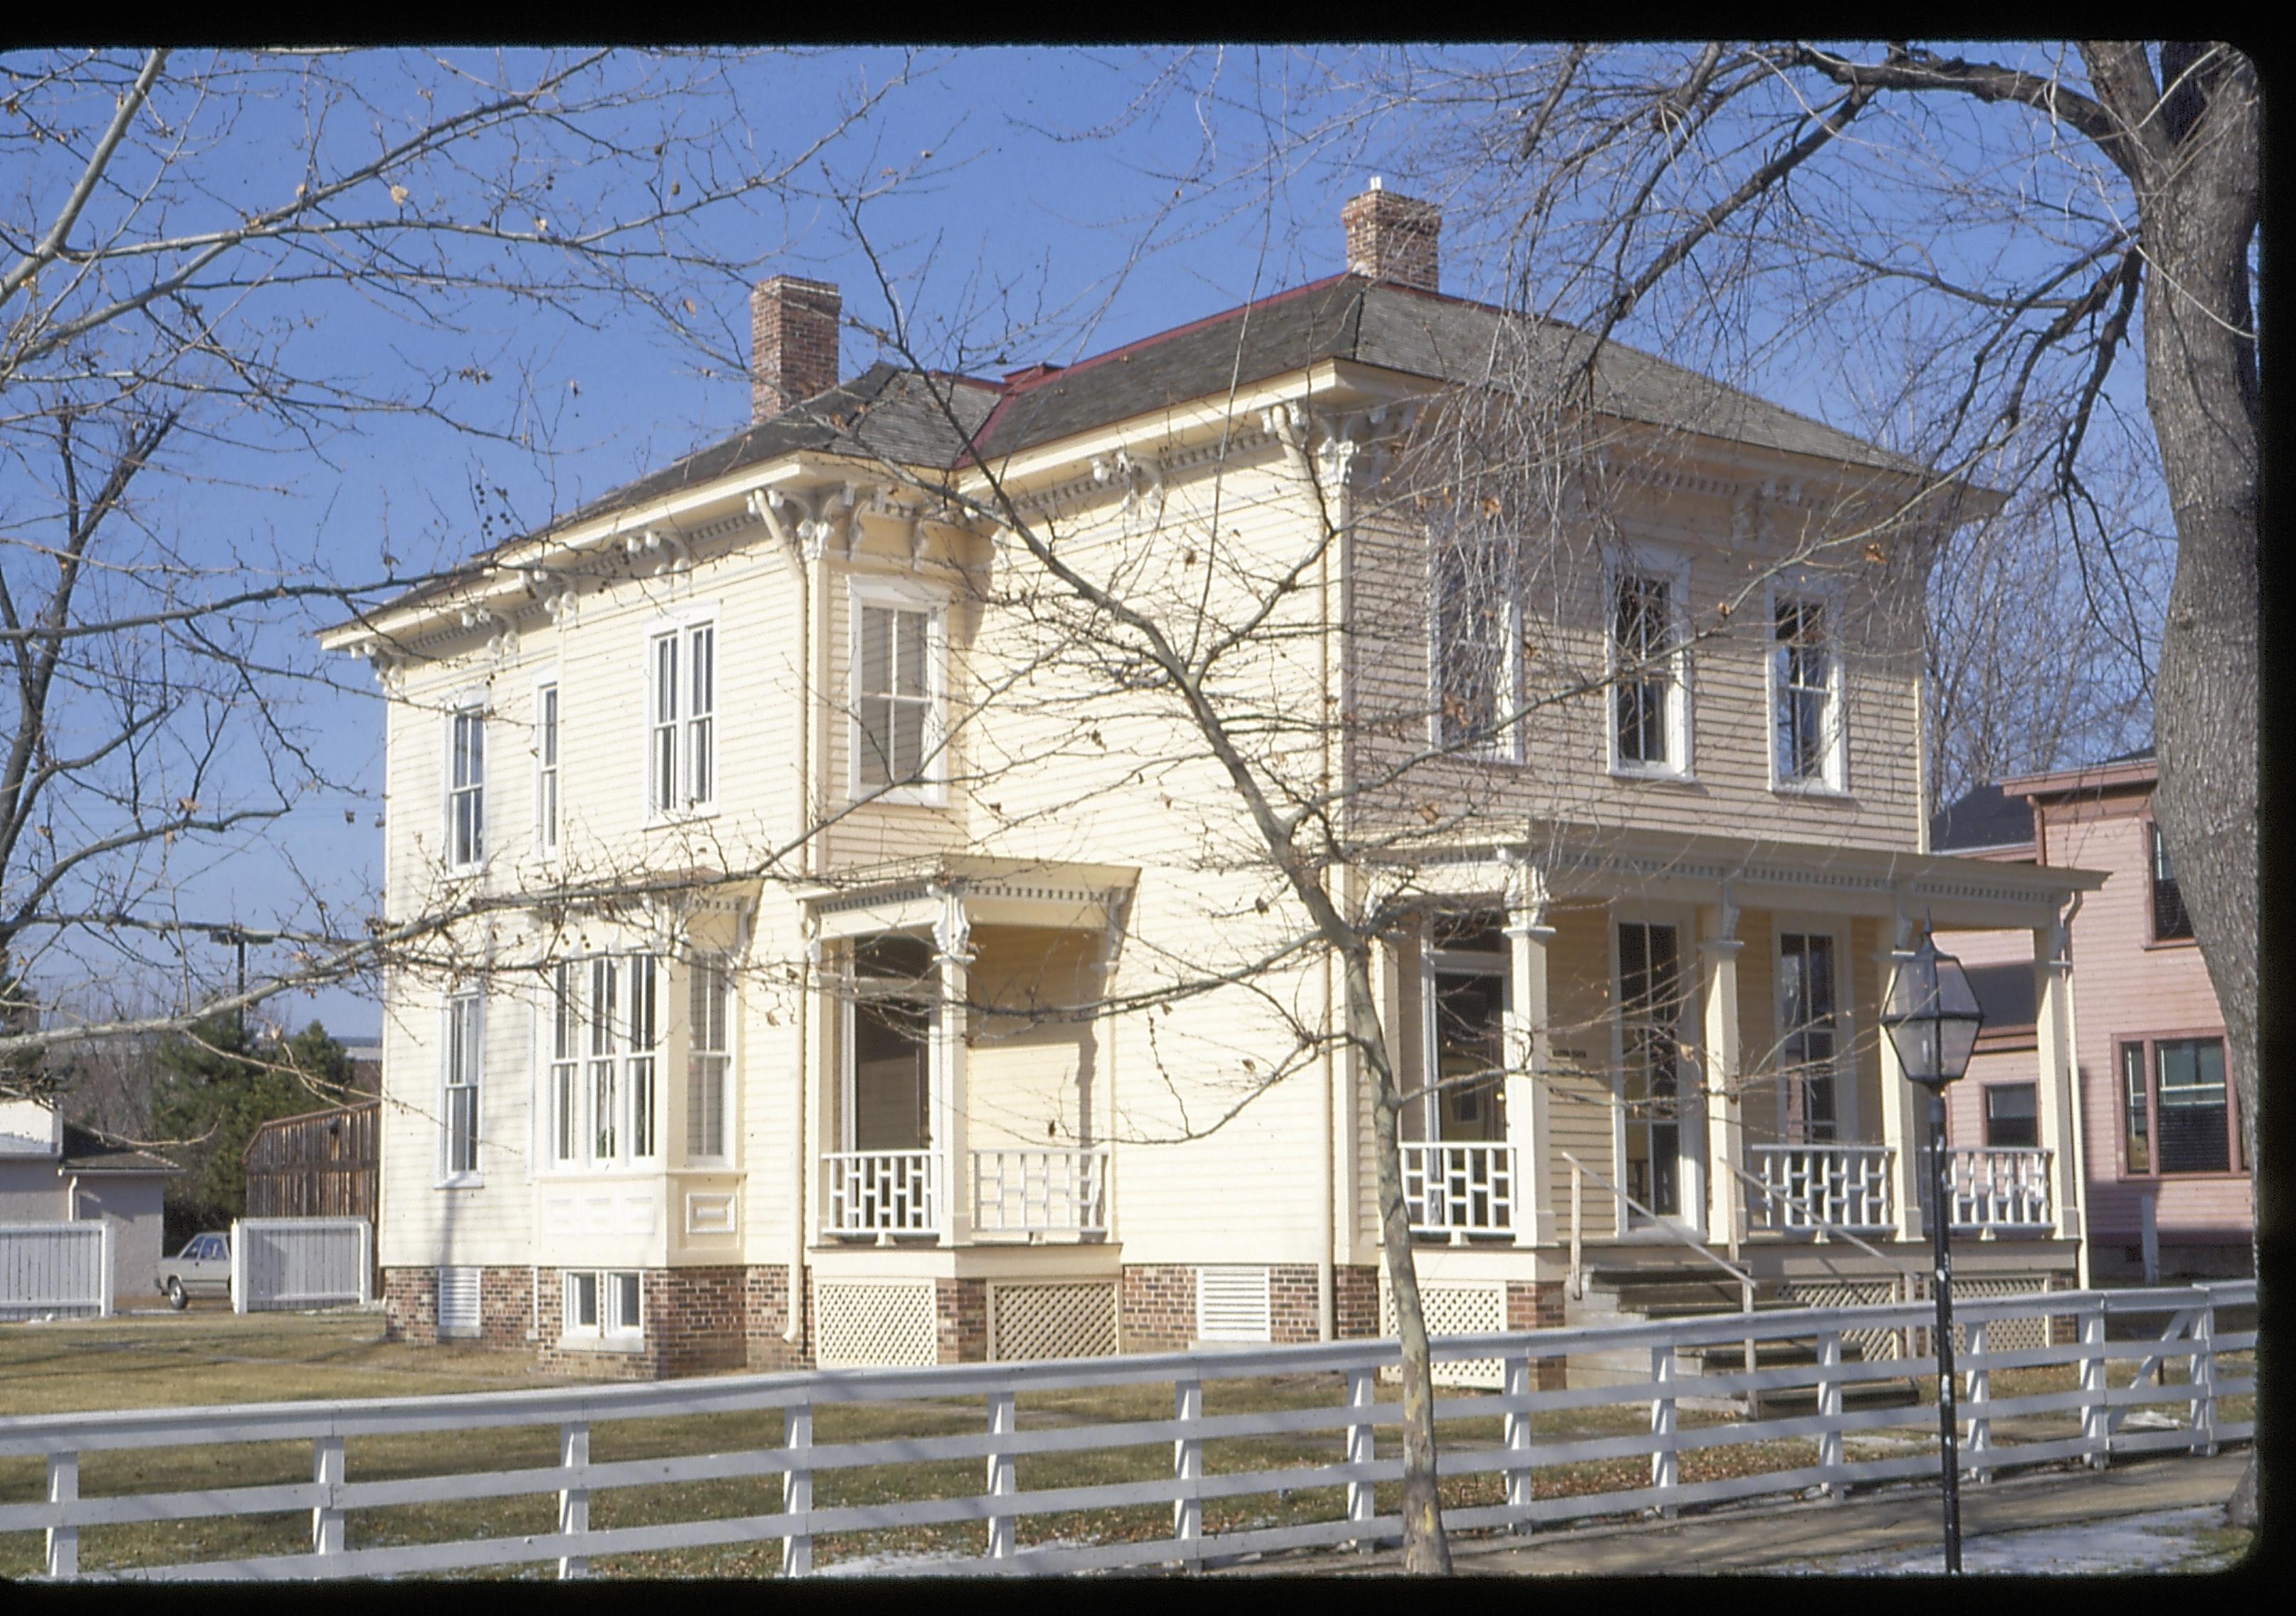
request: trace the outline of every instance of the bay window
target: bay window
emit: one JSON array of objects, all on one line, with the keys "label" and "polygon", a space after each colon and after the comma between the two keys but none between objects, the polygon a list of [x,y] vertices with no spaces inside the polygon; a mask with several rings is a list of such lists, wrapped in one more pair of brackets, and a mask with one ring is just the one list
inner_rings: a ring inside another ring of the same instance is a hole
[{"label": "bay window", "polygon": [[687,1068],[687,1155],[694,1160],[722,1161],[727,1156],[728,988],[726,972],[718,964],[697,961],[690,966]]},{"label": "bay window", "polygon": [[549,1156],[560,1169],[595,1168],[649,1161],[659,1156],[661,957],[639,952],[558,964],[552,968],[548,1028],[539,1042],[546,1056],[544,1087],[549,1118]]}]

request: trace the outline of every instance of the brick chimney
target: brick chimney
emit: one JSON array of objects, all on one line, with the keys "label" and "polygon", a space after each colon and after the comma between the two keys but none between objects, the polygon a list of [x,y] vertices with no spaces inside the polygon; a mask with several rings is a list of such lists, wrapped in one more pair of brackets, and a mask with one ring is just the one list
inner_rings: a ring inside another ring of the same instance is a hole
[{"label": "brick chimney", "polygon": [[836,284],[783,274],[757,284],[751,292],[753,422],[761,422],[786,409],[836,385],[839,380],[839,327],[842,298]]},{"label": "brick chimney", "polygon": [[1439,291],[1439,240],[1441,225],[1441,212],[1431,204],[1383,190],[1381,178],[1373,177],[1368,190],[1345,204],[1341,217],[1346,229],[1348,271],[1375,280],[1433,291]]}]

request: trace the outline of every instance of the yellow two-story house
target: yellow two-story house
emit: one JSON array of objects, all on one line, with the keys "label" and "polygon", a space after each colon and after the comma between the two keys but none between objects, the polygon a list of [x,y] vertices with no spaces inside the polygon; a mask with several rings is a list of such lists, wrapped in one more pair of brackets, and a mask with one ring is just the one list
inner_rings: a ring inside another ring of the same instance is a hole
[{"label": "yellow two-story house", "polygon": [[[2091,874],[1930,854],[1924,811],[1921,605],[1931,547],[1958,511],[1898,456],[1651,356],[1440,293],[1435,210],[1377,186],[1348,203],[1346,272],[1081,362],[983,381],[887,363],[840,378],[837,289],[783,275],[753,294],[755,420],[745,430],[326,636],[373,662],[388,693],[386,934],[407,934],[389,973],[379,1245],[390,1329],[407,1339],[472,1336],[636,1373],[1022,1358],[1379,1333],[1384,1327],[1369,1075],[1344,1029],[1345,972],[1313,934],[1237,780],[1244,772],[1344,915],[1377,935],[1374,995],[1403,1100],[1403,1178],[1431,1325],[1439,1331],[1555,1323],[1696,1270],[1814,1299],[1888,1295],[1922,1265],[1921,1113],[1875,1021],[1883,982],[1924,925],[2030,932],[2036,968],[2038,1146],[1955,1163],[1968,1284],[2070,1280],[2081,1218],[2064,912]],[[1523,377],[1578,365],[1589,383],[1567,412],[1496,407]],[[1197,676],[1193,706],[1141,649],[1151,626]]]}]

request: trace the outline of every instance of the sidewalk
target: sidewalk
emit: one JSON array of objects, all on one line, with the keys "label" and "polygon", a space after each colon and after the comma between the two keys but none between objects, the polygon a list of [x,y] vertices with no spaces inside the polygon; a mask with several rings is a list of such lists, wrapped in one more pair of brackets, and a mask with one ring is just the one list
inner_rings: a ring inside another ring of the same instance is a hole
[{"label": "sidewalk", "polygon": [[[1668,1522],[1654,1518],[1509,1537],[1458,1538],[1452,1544],[1455,1571],[1464,1576],[1614,1576],[1743,1574],[1931,1574],[1942,1571],[1941,1520],[1937,1489],[1882,1488],[1839,1502],[1768,1503]],[[2161,1538],[2156,1566],[2144,1565],[2147,1544],[2130,1544],[2130,1533],[2148,1526],[2185,1538],[2221,1524],[2221,1509],[2246,1466],[2250,1451],[2244,1446],[2208,1458],[2170,1457],[2122,1461],[2103,1471],[2055,1471],[1963,1487],[1961,1499],[1964,1569],[1972,1572],[2161,1569],[2181,1554],[2174,1535]],[[1234,1568],[1230,1575],[1354,1576],[1395,1574],[1400,1552],[1389,1548],[1374,1554],[1288,1556]],[[2041,1539],[2040,1530],[2119,1522],[2128,1531],[2100,1524],[2089,1548],[2060,1530]]]}]

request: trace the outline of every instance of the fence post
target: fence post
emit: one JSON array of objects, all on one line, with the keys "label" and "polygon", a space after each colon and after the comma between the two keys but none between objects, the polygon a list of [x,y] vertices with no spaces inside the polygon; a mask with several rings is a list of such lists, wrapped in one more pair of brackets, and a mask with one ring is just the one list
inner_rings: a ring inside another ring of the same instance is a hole
[{"label": "fence post", "polygon": [[[1510,1410],[1504,1423],[1504,1446],[1511,1456],[1527,1456],[1532,1444],[1529,1409]],[[1527,1399],[1531,1391],[1533,1361],[1527,1353],[1504,1360],[1505,1395],[1510,1399]],[[1510,1470],[1505,1476],[1505,1497],[1511,1511],[1526,1513],[1533,1499],[1532,1472],[1527,1467]],[[1517,1513],[1510,1519],[1510,1530],[1519,1533],[1529,1530],[1526,1513]]]},{"label": "fence post", "polygon": [[[560,1490],[559,1530],[562,1534],[585,1534],[588,1529],[588,1489],[570,1486]],[[589,1456],[589,1430],[586,1423],[570,1423],[561,1425],[560,1467],[587,1466]],[[587,1575],[588,1563],[586,1556],[561,1556],[558,1572],[562,1579],[578,1579]]]},{"label": "fence post", "polygon": [[[58,1525],[46,1530],[46,1573],[51,1579],[66,1579],[77,1578],[78,1567],[78,1529],[75,1526]],[[46,1465],[48,1501],[53,1504],[74,1503],[78,1497],[78,1453],[49,1454]]]},{"label": "fence post", "polygon": [[2083,1431],[2088,1468],[2103,1469],[2109,1462],[2110,1426],[2107,1390],[2109,1381],[2104,1356],[2105,1316],[2102,1300],[2089,1303],[2080,1315],[2083,1356],[2079,1373]]},{"label": "fence post", "polygon": [[[1672,1344],[1665,1343],[1651,1349],[1652,1374],[1654,1389],[1651,1415],[1652,1443],[1651,1482],[1653,1489],[1672,1489],[1677,1484],[1677,1464],[1676,1446],[1677,1410],[1675,1395],[1676,1363]],[[1677,1513],[1675,1505],[1664,1502],[1658,1506],[1661,1514],[1670,1519]]]},{"label": "fence post", "polygon": [[[783,1513],[801,1517],[812,1510],[812,1477],[806,1454],[813,1444],[813,1410],[808,1404],[792,1405],[786,1410],[784,1444],[792,1462],[783,1479]],[[783,1571],[787,1578],[807,1575],[812,1570],[811,1534],[801,1522],[793,1522],[783,1540]]]},{"label": "fence post", "polygon": [[1968,1432],[1964,1450],[1972,1481],[1980,1483],[1990,1482],[1994,1474],[1988,1461],[1992,1445],[1989,1409],[1989,1369],[1988,1360],[1989,1322],[1981,1320],[1971,1323],[1966,1329],[1967,1371],[1968,1382],[1964,1407],[1968,1420]]},{"label": "fence post", "polygon": [[323,1436],[314,1439],[314,1483],[330,1490],[312,1513],[313,1553],[324,1555],[341,1554],[345,1547],[344,1513],[340,1508],[333,1506],[334,1489],[341,1486],[345,1479],[345,1444],[341,1436]]},{"label": "fence post", "polygon": [[[1016,1491],[1016,1460],[1012,1453],[993,1449],[987,1457],[986,1489],[992,1497],[1008,1496]],[[1011,1391],[997,1391],[988,1394],[988,1432],[993,1436],[1012,1434],[1016,1429],[1016,1395]],[[991,1514],[988,1521],[988,1554],[991,1559],[1011,1558],[1015,1547],[1015,1516]]]},{"label": "fence post", "polygon": [[[1359,1420],[1347,1424],[1345,1458],[1349,1464],[1369,1464],[1374,1458],[1374,1426]],[[1375,1516],[1374,1483],[1368,1480],[1349,1481],[1347,1487],[1347,1512],[1349,1522],[1367,1523]],[[1350,1409],[1369,1410],[1375,1403],[1376,1370],[1367,1367],[1347,1371],[1348,1405]],[[1357,1552],[1371,1553],[1376,1542],[1367,1534],[1353,1541]]]},{"label": "fence post", "polygon": [[246,1244],[242,1226],[242,1220],[234,1218],[232,1222],[228,1236],[230,1258],[229,1276],[230,1293],[234,1313],[242,1315],[250,1310],[247,1279]]},{"label": "fence post", "polygon": [[[1174,1505],[1174,1536],[1186,1544],[1201,1538],[1201,1501],[1192,1484],[1201,1480],[1201,1440],[1184,1435],[1174,1443],[1174,1475],[1184,1487]],[[1175,1382],[1174,1412],[1176,1420],[1193,1423],[1202,1418],[1201,1382],[1196,1379]],[[1201,1547],[1184,1551],[1184,1563],[1190,1570],[1201,1570]]]},{"label": "fence post", "polygon": [[2188,1358],[2188,1376],[2193,1389],[2188,1415],[2193,1431],[2192,1453],[2199,1456],[2213,1456],[2218,1449],[2215,1438],[2216,1400],[2213,1328],[2215,1306],[2213,1295],[2198,1312],[2190,1332],[2194,1349]]},{"label": "fence post", "polygon": [[1818,1440],[1818,1457],[1828,1500],[1838,1503],[1846,1497],[1847,1489],[1840,1475],[1844,1460],[1842,1435],[1839,1423],[1842,1411],[1842,1388],[1840,1375],[1842,1361],[1842,1336],[1838,1329],[1822,1333],[1818,1342],[1817,1412],[1823,1423]]}]

